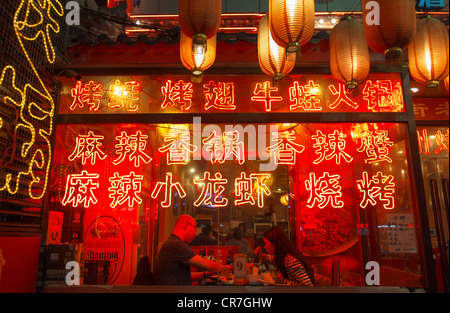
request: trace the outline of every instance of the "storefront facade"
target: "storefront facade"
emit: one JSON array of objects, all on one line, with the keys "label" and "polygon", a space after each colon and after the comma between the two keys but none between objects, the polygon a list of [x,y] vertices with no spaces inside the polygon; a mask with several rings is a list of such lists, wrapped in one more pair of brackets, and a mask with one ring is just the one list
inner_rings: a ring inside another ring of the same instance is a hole
[{"label": "storefront facade", "polygon": [[[200,253],[216,258],[219,250],[224,264],[234,251],[225,242],[235,228],[241,228],[252,249],[262,244],[262,233],[273,225],[282,227],[313,269],[316,287],[404,287],[434,291],[448,289],[448,280],[438,278],[445,269],[448,239],[448,101],[443,100],[444,88],[431,97],[427,94],[419,98],[411,92],[412,83],[406,66],[372,62],[369,77],[351,92],[332,76],[327,60],[329,56],[328,41],[323,38],[303,49],[302,58],[282,81],[274,81],[257,67],[257,49],[254,33],[248,32],[235,41],[233,33],[223,35],[218,43],[216,64],[203,75],[202,80],[194,80],[179,61],[179,44],[159,39],[149,44],[131,33],[119,43],[77,44],[67,50],[71,63],[60,66],[58,99],[55,112],[47,190],[44,200],[44,223],[42,241],[42,286],[67,285],[67,261],[76,261],[81,267],[81,285],[131,286],[140,260],[147,255],[153,265],[159,249],[172,230],[175,220],[182,214],[189,214],[197,220],[197,232],[201,232],[201,224],[211,224],[218,245],[192,248]],[[65,77],[68,70],[79,74],[76,79]],[[248,254],[246,261],[253,264],[253,256]],[[434,267],[437,260],[441,266],[439,271]]]}]

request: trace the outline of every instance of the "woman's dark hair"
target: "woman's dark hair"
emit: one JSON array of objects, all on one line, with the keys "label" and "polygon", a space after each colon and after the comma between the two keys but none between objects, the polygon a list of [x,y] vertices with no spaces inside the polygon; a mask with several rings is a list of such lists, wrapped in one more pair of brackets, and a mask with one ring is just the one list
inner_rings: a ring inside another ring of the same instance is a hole
[{"label": "woman's dark hair", "polygon": [[287,274],[287,269],[286,271],[284,260],[287,254],[291,255],[300,261],[302,265],[305,269],[312,282],[314,277],[312,270],[306,265],[304,260],[304,256],[288,238],[285,233],[279,226],[274,226],[269,229],[263,234],[264,238],[274,245],[275,252],[274,261],[277,268],[286,278]]}]

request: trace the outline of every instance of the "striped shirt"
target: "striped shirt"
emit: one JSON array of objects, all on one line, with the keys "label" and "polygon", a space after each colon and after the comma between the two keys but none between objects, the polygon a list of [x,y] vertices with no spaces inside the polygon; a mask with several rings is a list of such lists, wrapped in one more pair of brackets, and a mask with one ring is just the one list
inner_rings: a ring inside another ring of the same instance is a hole
[{"label": "striped shirt", "polygon": [[[284,259],[284,263],[286,270],[287,275],[281,283],[292,286],[313,286],[313,284],[305,269],[300,261],[300,260],[289,254],[287,254]],[[262,254],[262,259],[267,262],[274,263],[274,257],[270,255],[266,254]]]},{"label": "striped shirt", "polygon": [[288,278],[286,276],[282,283],[287,284],[293,286],[313,286],[311,280],[301,262],[296,258],[289,254],[287,254],[284,260],[284,262]]}]

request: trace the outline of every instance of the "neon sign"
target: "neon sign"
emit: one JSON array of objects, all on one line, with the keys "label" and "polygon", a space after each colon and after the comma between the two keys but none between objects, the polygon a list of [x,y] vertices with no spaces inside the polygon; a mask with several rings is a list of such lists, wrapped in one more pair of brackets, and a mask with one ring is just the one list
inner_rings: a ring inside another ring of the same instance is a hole
[{"label": "neon sign", "polygon": [[[203,179],[197,178],[194,179],[194,184],[202,187],[200,195],[194,203],[194,205],[198,207],[202,205],[218,207],[223,207],[227,206],[228,202],[227,198],[223,197],[222,193],[224,192],[225,188],[224,186],[228,183],[228,180],[222,177],[222,174],[218,172],[215,174],[215,178],[211,178],[210,172],[205,172]],[[214,195],[213,202],[211,200]]]},{"label": "neon sign", "polygon": [[86,209],[92,204],[96,204],[98,201],[93,191],[99,188],[99,182],[98,182],[100,175],[98,174],[91,174],[84,170],[82,170],[81,174],[71,174],[67,176],[66,186],[65,191],[64,197],[61,203],[65,206],[69,203],[71,203],[73,207],[77,207],[82,204]]},{"label": "neon sign", "polygon": [[141,90],[140,83],[135,81],[127,82],[123,83],[119,80],[116,80],[114,85],[110,85],[110,95],[108,103],[108,107],[112,109],[124,109],[131,112],[139,110],[140,90]]},{"label": "neon sign", "polygon": [[387,130],[376,130],[375,133],[371,131],[365,131],[360,135],[361,141],[361,146],[355,151],[360,152],[364,152],[365,156],[364,162],[369,164],[377,162],[386,161],[392,164],[392,160],[389,156],[389,148],[393,146],[394,142],[390,141],[388,135],[389,135]]},{"label": "neon sign", "polygon": [[186,197],[186,193],[182,186],[179,182],[173,182],[173,177],[172,173],[166,173],[166,178],[165,182],[157,182],[153,191],[151,195],[152,198],[156,199],[159,195],[161,190],[164,188],[164,200],[160,203],[162,207],[167,208],[171,206],[172,202],[172,195],[174,188],[178,193],[179,197],[182,198]]},{"label": "neon sign", "polygon": [[[284,111],[305,112],[332,112],[339,111],[346,112],[350,111],[367,112],[395,112],[404,111],[404,105],[401,81],[388,79],[368,79],[361,88],[360,93],[350,91],[342,84],[329,77],[328,85],[322,74],[319,78],[307,78],[303,81],[293,79],[287,79],[285,84],[278,86],[269,81],[249,82],[240,83],[240,78],[236,77],[229,81],[223,81],[220,76],[215,80],[211,79],[205,84],[194,84],[190,81],[181,79],[175,80],[168,79],[161,82],[158,77],[155,82],[151,82],[152,78],[147,78],[140,82],[133,80],[124,82],[116,79],[114,84],[109,84],[107,101],[105,107],[111,109],[118,109],[133,112],[147,110],[159,112],[165,112],[170,109],[185,112],[193,111],[198,112],[224,111],[247,112],[251,111],[262,112]],[[98,112],[102,106],[103,96],[103,84],[94,80],[83,83],[79,81],[70,90],[71,103],[66,104],[70,111],[80,110],[87,106],[90,113]],[[147,106],[143,110],[139,105],[142,97],[149,97],[143,101],[150,104],[155,102],[156,106]],[[383,78],[389,75],[380,74]],[[263,106],[255,105],[260,102]]]},{"label": "neon sign", "polygon": [[168,80],[165,85],[161,87],[161,92],[164,97],[164,99],[161,104],[161,108],[165,109],[169,106],[173,107],[178,105],[182,111],[188,111],[191,107],[193,92],[193,83],[187,83],[181,80],[174,84],[171,80]]},{"label": "neon sign", "polygon": [[204,93],[206,100],[205,106],[205,110],[209,110],[211,108],[222,110],[235,110],[236,108],[234,100],[235,97],[234,92],[234,84],[230,82],[220,82],[216,85],[212,80],[208,84],[204,84]]},{"label": "neon sign", "polygon": [[68,158],[70,161],[74,161],[75,159],[80,158],[83,165],[85,165],[88,158],[91,164],[95,164],[97,157],[102,160],[106,158],[107,155],[102,151],[100,149],[104,136],[99,135],[95,135],[92,131],[88,131],[88,135],[78,135],[76,138],[76,146],[73,152]]},{"label": "neon sign", "polygon": [[346,105],[356,110],[358,108],[358,104],[354,101],[349,98],[348,92],[343,84],[338,84],[338,89],[333,85],[329,85],[329,89],[334,96],[337,96],[334,102],[333,102],[329,105],[330,109],[335,109],[339,106],[344,105]]},{"label": "neon sign", "polygon": [[[334,129],[325,134],[320,130],[312,131],[305,145],[300,144],[294,129],[271,133],[271,144],[262,150],[271,154],[276,165],[298,166],[298,155],[304,152],[308,145],[317,156],[310,165],[316,165],[329,161],[337,165],[352,162],[353,158],[347,150],[346,134]],[[344,204],[341,182],[342,172],[334,173],[327,171],[319,173],[309,171],[302,184],[307,198],[306,207],[323,209],[328,206],[335,208],[342,208]],[[215,130],[203,139],[203,151],[210,154],[208,161],[212,164],[222,164],[226,161],[232,161],[241,166],[245,163],[244,141],[240,139],[240,131],[224,131],[220,136]],[[355,183],[361,195],[360,206],[365,209],[368,205],[382,205],[387,211],[394,208],[395,183],[393,175],[385,175],[380,172],[370,177],[366,170]],[[144,177],[134,169],[125,174],[116,170],[108,179],[109,185],[108,190],[109,206],[114,209],[127,204],[129,211],[133,206],[143,203],[141,195]],[[234,180],[234,206],[250,205],[264,208],[266,197],[271,196],[270,183],[271,173],[250,173],[243,171]],[[146,152],[148,136],[139,130],[129,134],[125,131],[116,136],[112,164],[117,166],[128,160],[135,169],[148,164],[153,160]],[[197,188],[198,193],[193,203],[195,207],[206,206],[220,208],[228,205],[231,200],[230,195],[224,195],[229,181],[219,172],[205,171],[202,177],[193,178],[192,182]],[[82,206],[89,207],[98,202],[94,192],[101,189],[99,175],[90,173],[83,169],[80,174],[67,175],[63,205]],[[361,159],[367,164],[384,161],[391,163],[390,148],[394,146],[387,130],[379,129],[371,131],[364,127],[358,127],[363,129],[355,139],[360,145],[355,151],[361,153]],[[201,147],[191,145],[191,135],[189,130],[176,130],[172,129],[164,134],[164,143],[158,150],[163,153],[167,153],[167,164],[186,165],[190,160],[190,154]],[[78,161],[82,165],[95,165],[99,160],[104,161],[107,155],[104,151],[103,143],[104,137],[88,130],[86,135],[80,134],[75,139],[75,148],[67,158],[70,161]],[[173,173],[166,171],[164,180],[156,182],[151,188],[151,198],[156,199],[162,195],[159,205],[164,208],[171,207],[174,197],[183,198],[187,196],[185,186],[175,178]],[[441,149],[448,148],[448,129],[446,135],[438,131],[437,142],[447,141],[443,143]]]},{"label": "neon sign", "polygon": [[309,179],[305,180],[305,184],[306,188],[309,192],[309,197],[307,201],[307,207],[311,208],[317,205],[321,209],[330,204],[335,208],[341,208],[344,206],[344,202],[341,200],[342,196],[341,187],[339,184],[340,175],[331,175],[326,171],[321,177],[317,178],[315,173],[309,173]]},{"label": "neon sign", "polygon": [[[60,31],[59,20],[64,16],[64,9],[59,1],[38,1],[22,0],[13,2],[18,4],[12,24],[21,51],[17,52],[23,54],[28,62],[29,68],[23,68],[34,76],[24,83],[20,84],[16,81],[16,68],[11,65],[7,65],[0,69],[0,89],[8,91],[3,101],[15,110],[16,118],[7,123],[10,115],[3,120],[4,111],[0,111],[0,126],[4,131],[6,142],[12,142],[14,148],[1,151],[0,160],[9,160],[22,166],[11,169],[2,162],[1,165],[5,170],[0,173],[0,192],[5,190],[11,195],[15,194],[24,187],[30,199],[41,200],[47,188],[48,176],[52,151],[50,137],[53,131],[53,119],[55,106],[52,92],[41,77],[39,69],[46,68],[49,64],[53,64],[56,58],[54,46],[52,41]],[[24,132],[26,133],[26,140],[19,136]],[[45,55],[39,55],[40,48]],[[33,20],[37,13],[40,18]]]},{"label": "neon sign", "polygon": [[403,106],[403,99],[401,87],[401,83],[397,82],[393,87],[392,81],[388,80],[378,80],[374,82],[367,80],[364,86],[363,91],[363,99],[368,102],[368,108],[371,110],[375,109],[380,112],[391,112],[389,111],[397,112],[401,110]]},{"label": "neon sign", "polygon": [[[271,177],[271,175],[267,173],[250,174],[248,178],[245,172],[242,172],[240,177],[235,179],[235,192],[236,198],[234,202],[236,206],[247,204],[254,205],[257,200],[258,208],[264,208],[264,195],[269,196],[271,193],[264,181]],[[256,195],[256,201],[255,200],[254,192]]]},{"label": "neon sign", "polygon": [[294,165],[296,162],[296,155],[302,153],[305,148],[303,145],[298,144],[294,142],[295,138],[295,130],[285,131],[281,133],[277,132],[272,134],[272,140],[277,140],[277,143],[265,149],[267,152],[271,152],[274,154],[275,164],[282,165]]},{"label": "neon sign", "polygon": [[123,205],[126,201],[129,207],[133,207],[135,201],[139,204],[142,203],[142,199],[138,196],[140,195],[143,175],[136,175],[133,171],[128,175],[119,176],[118,172],[114,172],[114,177],[108,178],[111,183],[111,187],[107,189],[110,192],[109,197],[113,199],[110,205],[113,209],[118,205]]},{"label": "neon sign", "polygon": [[363,172],[363,177],[361,180],[357,180],[358,189],[362,194],[362,199],[359,205],[363,208],[366,208],[368,204],[375,205],[379,202],[375,199],[377,199],[381,202],[386,210],[390,210],[394,208],[394,200],[395,186],[394,177],[391,175],[383,175],[380,171],[369,180],[369,175],[367,172]]},{"label": "neon sign", "polygon": [[417,130],[418,143],[419,147],[419,153],[421,154],[430,155],[431,151],[435,154],[440,154],[445,151],[449,152],[449,128],[439,129],[435,130],[434,134],[430,136],[428,130],[424,129],[421,131]]},{"label": "neon sign", "polygon": [[194,153],[198,148],[190,143],[190,135],[189,131],[183,131],[171,130],[165,134],[164,142],[168,143],[164,146],[159,148],[158,151],[163,152],[167,152],[167,165],[176,164],[187,164],[190,159],[190,153]]},{"label": "neon sign", "polygon": [[129,136],[126,132],[122,131],[120,136],[116,136],[116,141],[118,142],[115,146],[117,155],[119,154],[118,158],[113,161],[113,165],[117,165],[123,162],[128,155],[128,160],[134,162],[134,167],[139,167],[141,159],[147,165],[153,159],[144,152],[147,143],[146,141],[148,137],[147,135],[142,135],[141,131],[137,131],[134,135]]},{"label": "neon sign", "polygon": [[251,98],[252,101],[257,102],[262,102],[264,103],[265,111],[268,112],[272,111],[272,102],[279,102],[283,101],[283,97],[274,95],[272,94],[278,92],[278,87],[272,87],[270,82],[268,81],[267,81],[263,83],[257,83],[253,92],[253,96]]},{"label": "neon sign", "polygon": [[82,88],[82,82],[78,81],[75,87],[71,89],[71,94],[73,101],[69,108],[72,110],[79,108],[83,108],[85,104],[88,105],[90,111],[94,112],[99,110],[100,106],[100,102],[102,97],[103,91],[103,85],[100,83],[96,83],[93,81],[86,83]]},{"label": "neon sign", "polygon": [[320,100],[318,97],[320,94],[319,85],[314,83],[314,81],[309,81],[307,85],[304,86],[300,85],[298,81],[295,81],[293,86],[289,88],[290,110],[293,111],[302,108],[306,111],[322,111],[323,109],[320,105]]},{"label": "neon sign", "polygon": [[326,136],[319,130],[317,130],[316,134],[310,137],[315,141],[314,148],[316,148],[316,154],[319,154],[319,157],[313,161],[314,164],[318,164],[325,160],[330,160],[334,158],[336,159],[336,163],[338,166],[341,162],[341,158],[345,160],[348,164],[354,159],[349,154],[344,151],[346,144],[345,137],[346,139],[347,135],[340,133],[336,130],[333,133]]}]

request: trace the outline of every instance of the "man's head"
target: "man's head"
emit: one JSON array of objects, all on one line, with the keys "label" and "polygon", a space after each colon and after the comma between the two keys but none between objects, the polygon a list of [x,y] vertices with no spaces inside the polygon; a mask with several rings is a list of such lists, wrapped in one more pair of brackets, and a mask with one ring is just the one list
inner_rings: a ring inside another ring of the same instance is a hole
[{"label": "man's head", "polygon": [[194,218],[187,214],[182,214],[177,220],[175,224],[173,233],[186,243],[189,244],[191,243],[196,234],[196,222]]}]

